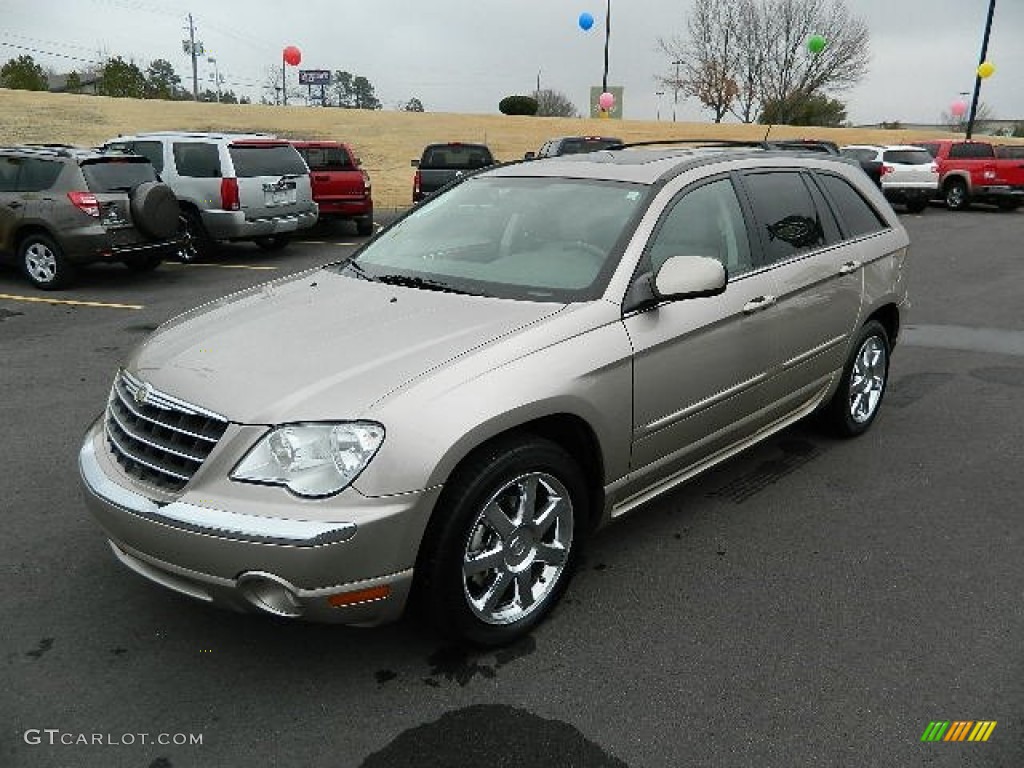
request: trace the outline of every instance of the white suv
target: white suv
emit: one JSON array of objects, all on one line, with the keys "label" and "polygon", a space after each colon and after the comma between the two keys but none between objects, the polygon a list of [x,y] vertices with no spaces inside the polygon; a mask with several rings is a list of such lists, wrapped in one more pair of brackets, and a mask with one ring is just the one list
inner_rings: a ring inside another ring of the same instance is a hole
[{"label": "white suv", "polygon": [[200,133],[186,132],[154,132],[122,136],[107,142],[104,147],[146,156],[178,198],[188,237],[180,256],[185,260],[207,256],[216,240],[251,240],[266,251],[284,248],[293,232],[315,225],[319,211],[312,197],[309,169],[299,153],[288,141],[265,134]]},{"label": "white suv", "polygon": [[920,213],[926,208],[930,200],[939,196],[939,175],[937,163],[930,153],[922,147],[907,145],[849,145],[841,148],[841,154],[857,161],[872,161],[881,162],[881,184],[884,195],[890,202],[903,204],[910,213]]}]

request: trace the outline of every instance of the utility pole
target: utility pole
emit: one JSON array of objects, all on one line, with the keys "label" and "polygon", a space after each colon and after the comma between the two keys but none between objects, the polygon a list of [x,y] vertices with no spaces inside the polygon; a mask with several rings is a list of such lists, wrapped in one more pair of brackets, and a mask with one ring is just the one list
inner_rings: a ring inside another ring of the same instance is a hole
[{"label": "utility pole", "polygon": [[683,62],[677,59],[671,63],[675,66],[675,78],[673,82],[674,97],[673,106],[672,121],[676,123],[677,117],[678,94],[680,82],[679,67]]},{"label": "utility pole", "polygon": [[660,122],[660,118],[662,98],[666,92],[663,91],[658,91],[654,93],[658,99],[657,106],[657,116],[656,120]]},{"label": "utility pole", "polygon": [[183,41],[183,50],[191,59],[193,86],[193,100],[199,101],[198,84],[198,72],[197,59],[204,54],[204,48],[202,42],[195,41],[195,27],[192,15],[190,13],[187,18],[188,20],[188,29],[189,39]]},{"label": "utility pole", "polygon": [[[981,74],[976,74],[976,79],[966,131],[966,140],[971,140],[975,120],[978,106],[982,79]],[[986,61],[990,36],[994,15],[996,0],[990,0],[979,61],[979,66]]]}]

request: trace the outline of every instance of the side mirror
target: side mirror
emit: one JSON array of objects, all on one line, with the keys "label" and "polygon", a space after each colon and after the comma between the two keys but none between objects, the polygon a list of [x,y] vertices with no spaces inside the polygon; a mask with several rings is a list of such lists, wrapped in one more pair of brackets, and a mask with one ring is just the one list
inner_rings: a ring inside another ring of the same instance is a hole
[{"label": "side mirror", "polygon": [[524,154],[524,160],[531,160],[535,159],[536,155],[536,153],[532,151],[529,151]]},{"label": "side mirror", "polygon": [[724,292],[727,281],[726,270],[720,261],[709,257],[697,256],[675,256],[667,259],[661,266],[654,277],[653,286],[656,297],[661,300],[671,300],[714,296]]},{"label": "side mirror", "polygon": [[420,162],[418,159],[414,159],[412,160],[411,161],[411,166],[414,167],[418,167]]}]

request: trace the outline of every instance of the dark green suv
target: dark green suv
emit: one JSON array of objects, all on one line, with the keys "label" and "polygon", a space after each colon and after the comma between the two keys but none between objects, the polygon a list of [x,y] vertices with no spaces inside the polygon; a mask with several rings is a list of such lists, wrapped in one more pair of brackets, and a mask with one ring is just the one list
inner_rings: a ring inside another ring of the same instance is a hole
[{"label": "dark green suv", "polygon": [[160,182],[153,166],[145,157],[64,146],[0,147],[0,261],[15,262],[33,284],[44,291],[64,287],[72,281],[79,266],[100,261],[121,262],[136,272],[155,269],[164,258],[175,256],[182,245],[179,203],[170,188]]}]

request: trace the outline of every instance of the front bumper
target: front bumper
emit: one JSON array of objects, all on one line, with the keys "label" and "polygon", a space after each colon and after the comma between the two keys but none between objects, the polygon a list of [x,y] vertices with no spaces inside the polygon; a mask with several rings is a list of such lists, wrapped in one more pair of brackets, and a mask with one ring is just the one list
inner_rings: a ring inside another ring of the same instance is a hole
[{"label": "front bumper", "polygon": [[[388,497],[367,498],[350,488],[343,493],[347,520],[316,520],[309,514],[271,516],[204,504],[198,492],[186,491],[179,500],[160,504],[134,487],[107,452],[100,422],[89,431],[79,453],[79,466],[87,506],[106,533],[117,558],[137,573],[160,585],[205,602],[240,611],[261,611],[285,617],[354,625],[372,625],[394,620],[402,614],[411,588],[415,560],[422,534],[440,489]],[[267,493],[275,494],[282,489],[266,488]]]}]

